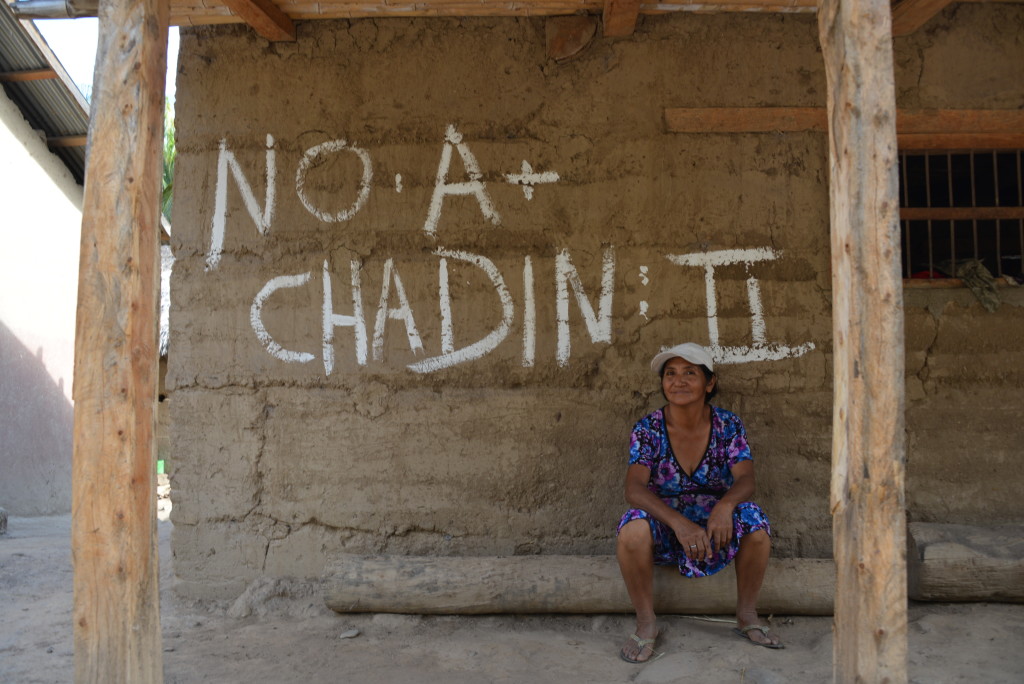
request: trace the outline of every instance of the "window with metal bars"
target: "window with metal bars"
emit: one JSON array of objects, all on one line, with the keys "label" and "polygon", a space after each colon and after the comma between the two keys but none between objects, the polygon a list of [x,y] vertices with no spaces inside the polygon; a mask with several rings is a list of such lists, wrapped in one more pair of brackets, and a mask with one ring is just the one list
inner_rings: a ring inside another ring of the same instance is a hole
[{"label": "window with metal bars", "polygon": [[956,277],[958,269],[973,261],[979,262],[996,278],[1008,277],[1022,283],[1022,254],[1024,250],[1024,174],[1022,170],[1022,150],[999,151],[942,152],[905,152],[899,154],[900,207],[903,277],[918,280],[936,280]]}]

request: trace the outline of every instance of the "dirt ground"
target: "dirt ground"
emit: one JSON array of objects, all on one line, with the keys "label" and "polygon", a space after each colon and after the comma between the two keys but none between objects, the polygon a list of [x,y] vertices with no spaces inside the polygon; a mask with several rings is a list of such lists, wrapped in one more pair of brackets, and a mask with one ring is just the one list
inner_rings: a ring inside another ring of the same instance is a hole
[{"label": "dirt ground", "polygon": [[[739,642],[722,618],[665,617],[660,660],[642,667],[620,662],[615,653],[632,626],[627,615],[432,617],[397,615],[338,615],[325,608],[314,586],[279,581],[253,586],[234,604],[188,603],[173,595],[169,545],[171,522],[160,522],[161,592],[165,681],[171,684],[205,682],[257,684],[287,682],[444,682],[448,684],[519,682],[543,684],[635,682],[744,683],[823,682],[831,681],[831,619],[775,616],[772,621],[788,648],[775,652]],[[73,671],[71,608],[70,517],[11,518],[8,534],[0,538],[0,682],[7,684],[71,682]],[[1024,667],[1024,606],[991,604],[914,604],[910,611],[910,682],[1019,682]]]}]

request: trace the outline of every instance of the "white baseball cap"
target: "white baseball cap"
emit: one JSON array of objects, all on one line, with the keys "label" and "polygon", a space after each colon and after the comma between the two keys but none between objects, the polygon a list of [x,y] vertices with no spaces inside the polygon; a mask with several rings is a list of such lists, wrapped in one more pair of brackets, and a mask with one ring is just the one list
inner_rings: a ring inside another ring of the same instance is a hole
[{"label": "white baseball cap", "polygon": [[695,343],[687,342],[671,347],[660,352],[653,357],[650,364],[653,372],[660,374],[665,363],[674,358],[679,357],[694,364],[706,366],[709,370],[714,371],[713,359],[710,353],[703,347]]}]

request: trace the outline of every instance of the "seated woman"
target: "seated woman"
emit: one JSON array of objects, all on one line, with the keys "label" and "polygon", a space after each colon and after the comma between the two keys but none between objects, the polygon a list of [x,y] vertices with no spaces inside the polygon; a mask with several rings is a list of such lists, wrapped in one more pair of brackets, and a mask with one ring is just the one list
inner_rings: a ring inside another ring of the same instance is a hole
[{"label": "seated woman", "polygon": [[736,558],[737,598],[735,633],[753,643],[770,648],[784,648],[777,637],[758,621],[756,605],[770,553],[770,525],[760,506],[750,501],[756,491],[753,463],[742,422],[735,414],[708,404],[718,389],[711,355],[700,345],[685,342],[654,356],[650,368],[661,376],[662,390],[668,404],[641,419],[633,428],[624,497],[630,506],[618,526],[617,555],[621,572],[637,616],[636,629],[619,654],[626,662],[641,663],[657,655],[654,647],[659,631],[654,610],[653,587],[653,565],[675,565],[685,577],[704,577],[718,572]]}]

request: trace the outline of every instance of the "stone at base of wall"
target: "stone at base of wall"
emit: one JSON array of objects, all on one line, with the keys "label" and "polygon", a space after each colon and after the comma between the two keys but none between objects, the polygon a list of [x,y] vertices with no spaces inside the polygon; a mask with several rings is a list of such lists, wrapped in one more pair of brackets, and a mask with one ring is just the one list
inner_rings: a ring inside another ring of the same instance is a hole
[{"label": "stone at base of wall", "polygon": [[0,507],[0,535],[3,535],[7,533],[8,519],[8,515],[6,510]]}]

